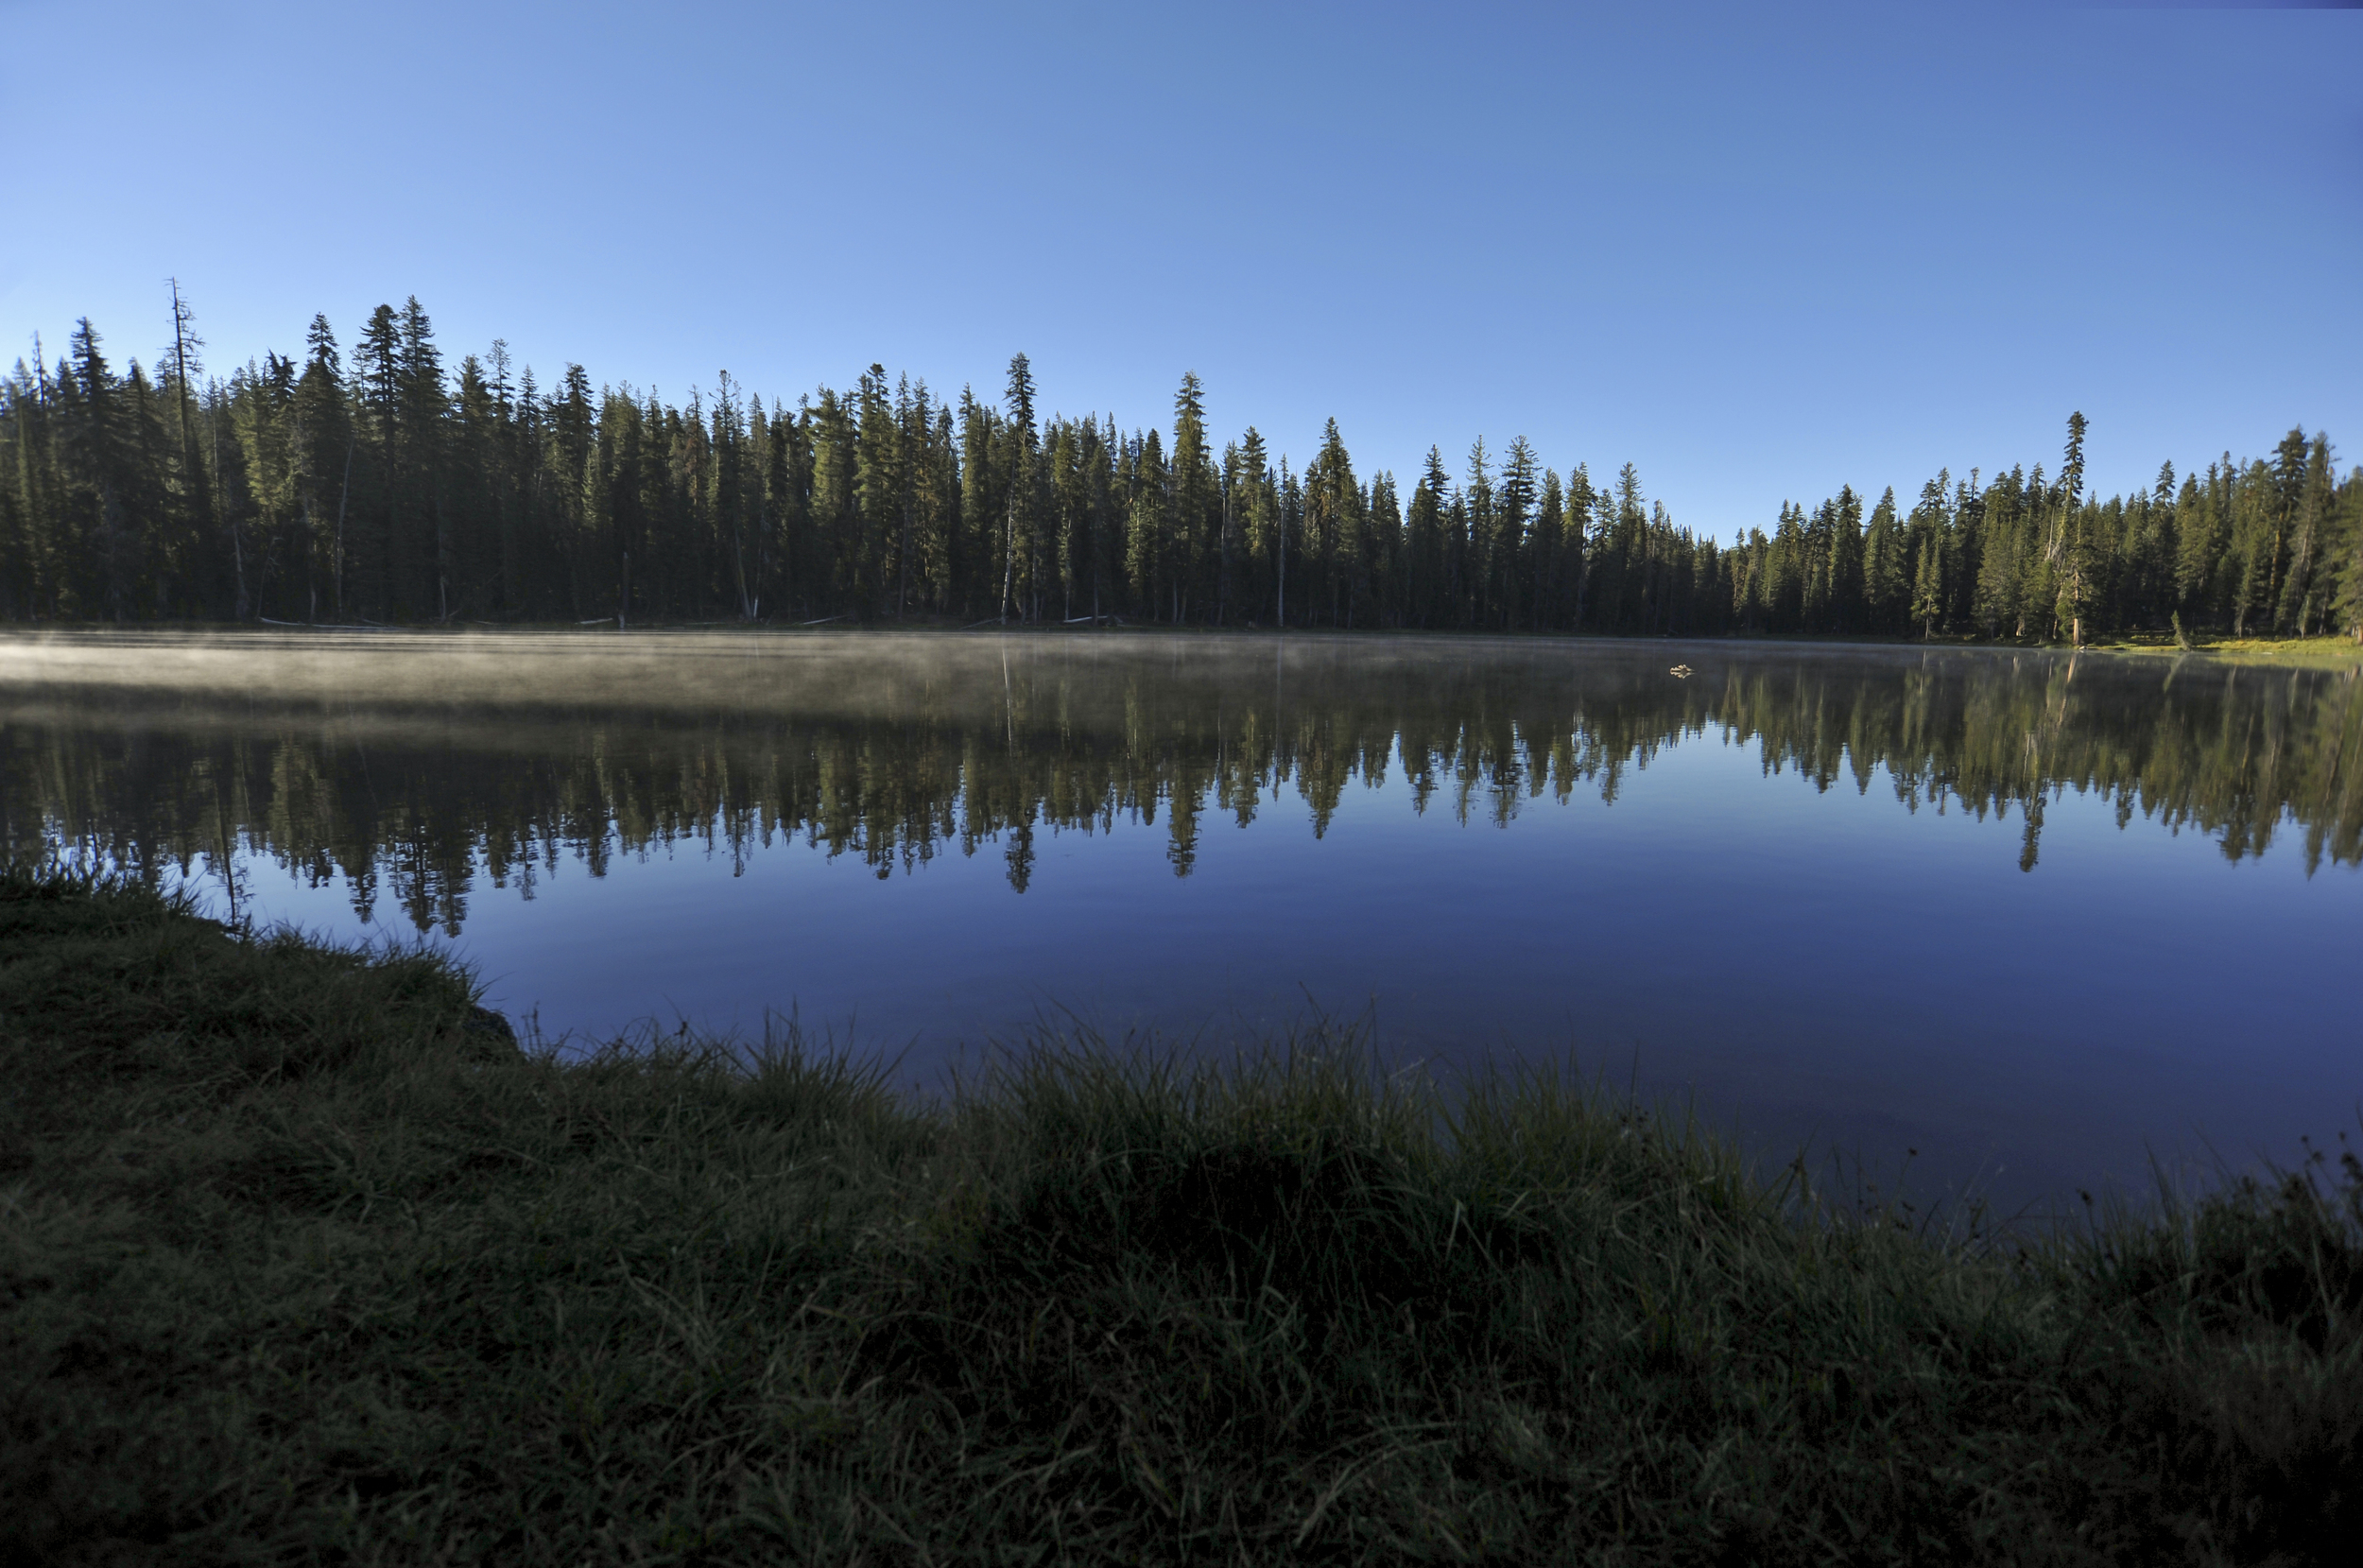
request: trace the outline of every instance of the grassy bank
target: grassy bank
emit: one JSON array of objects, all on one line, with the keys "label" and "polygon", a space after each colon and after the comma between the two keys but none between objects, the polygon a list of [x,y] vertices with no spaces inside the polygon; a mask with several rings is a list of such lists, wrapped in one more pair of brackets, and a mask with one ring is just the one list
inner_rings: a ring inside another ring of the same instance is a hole
[{"label": "grassy bank", "polygon": [[2347,635],[2323,635],[2305,637],[2216,637],[2199,634],[2179,644],[2171,634],[2141,633],[2122,637],[2097,639],[2087,646],[2098,650],[2173,656],[2196,653],[2225,660],[2317,667],[2346,667],[2363,663],[2363,645]]},{"label": "grassy bank", "polygon": [[2363,1170],[2337,1163],[2078,1241],[2002,1252],[1928,1240],[1883,1216],[1837,1216],[1752,1181],[1731,1154],[1538,1077],[1477,1084],[1450,1103],[1312,1047],[1266,1055],[1218,1076],[1045,1047],[943,1103],[901,1103],[865,1072],[802,1055],[644,1049],[570,1064],[517,1051],[474,1009],[469,981],[429,956],[363,958],[283,938],[240,939],[143,890],[13,873],[0,892],[0,1555],[11,1562],[1443,1561],[2321,1561],[2363,1531]]}]

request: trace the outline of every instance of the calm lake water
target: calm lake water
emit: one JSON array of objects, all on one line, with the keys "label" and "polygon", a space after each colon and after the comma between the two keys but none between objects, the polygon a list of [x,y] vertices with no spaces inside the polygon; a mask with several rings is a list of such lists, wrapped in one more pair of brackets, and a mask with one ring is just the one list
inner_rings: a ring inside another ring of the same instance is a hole
[{"label": "calm lake water", "polygon": [[1222,1043],[1328,1014],[1373,1018],[1383,1052],[1463,1065],[1492,1056],[1550,1056],[1648,1094],[1689,1094],[1703,1116],[1776,1154],[1810,1138],[1931,1195],[1969,1180],[2009,1208],[2111,1182],[2139,1188],[2150,1159],[2283,1157],[2356,1128],[2363,1063],[2363,684],[2352,673],[2110,656],[1702,644],[1182,635],[319,635],[0,640],[0,818],[12,849],[48,845],[201,884],[213,905],[336,936],[427,934],[479,968],[495,1006],[552,1035],[603,1036],[647,1018],[760,1034],[771,1010],[901,1057],[916,1077],[1050,1013]]}]

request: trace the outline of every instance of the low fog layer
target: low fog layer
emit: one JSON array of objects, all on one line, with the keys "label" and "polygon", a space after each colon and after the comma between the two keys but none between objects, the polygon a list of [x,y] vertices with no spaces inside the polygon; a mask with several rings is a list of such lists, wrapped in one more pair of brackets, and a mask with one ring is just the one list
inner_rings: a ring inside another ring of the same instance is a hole
[{"label": "low fog layer", "polygon": [[679,708],[819,715],[966,715],[1005,710],[1014,694],[1038,700],[1054,689],[1060,700],[1120,720],[1123,691],[1141,681],[1223,689],[1293,678],[1456,682],[1477,669],[1580,683],[1593,677],[1659,681],[1680,661],[1702,673],[1779,665],[1926,664],[1931,658],[2017,663],[2021,655],[1646,640],[1531,641],[1484,637],[1213,633],[1168,634],[647,632],[385,632],[234,633],[109,631],[0,634],[0,701],[13,703],[91,688],[216,695],[268,701],[590,708]]}]

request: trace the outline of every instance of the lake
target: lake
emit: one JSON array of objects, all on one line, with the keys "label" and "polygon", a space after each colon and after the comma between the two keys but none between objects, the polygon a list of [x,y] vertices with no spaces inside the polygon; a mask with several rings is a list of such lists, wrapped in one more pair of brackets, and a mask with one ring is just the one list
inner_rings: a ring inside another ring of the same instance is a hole
[{"label": "lake", "polygon": [[212,908],[339,937],[429,937],[478,968],[492,1004],[545,1035],[596,1040],[642,1021],[760,1035],[774,1015],[887,1054],[921,1081],[1048,1018],[1222,1047],[1329,1017],[1367,1021],[1390,1060],[1551,1060],[1649,1097],[1676,1097],[1774,1159],[1808,1143],[1932,1198],[1969,1186],[2009,1210],[2146,1183],[2149,1161],[2286,1159],[2354,1129],[2363,1091],[2363,685],[2353,672],[2115,655],[1762,644],[1183,634],[67,634],[0,639],[0,819],[13,853],[56,850],[197,885]]}]

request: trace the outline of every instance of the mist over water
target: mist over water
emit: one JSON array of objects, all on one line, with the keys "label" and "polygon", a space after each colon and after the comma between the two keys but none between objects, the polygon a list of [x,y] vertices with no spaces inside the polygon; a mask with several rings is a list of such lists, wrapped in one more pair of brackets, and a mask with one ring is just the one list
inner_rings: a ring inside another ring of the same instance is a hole
[{"label": "mist over water", "polygon": [[2354,1129],[2363,1073],[2354,976],[2363,924],[2363,695],[2353,673],[2010,651],[1294,635],[612,635],[61,636],[0,640],[0,825],[13,853],[64,852],[202,886],[215,907],[337,936],[428,934],[480,968],[494,1005],[552,1033],[603,1036],[644,1018],[760,1033],[769,1008],[889,1051],[917,1077],[1046,1013],[1222,1042],[1328,1013],[1371,1016],[1388,1055],[1454,1063],[1547,1055],[1649,1094],[1677,1094],[1769,1152],[1813,1138],[1936,1192],[1974,1181],[2008,1208],[2146,1176],[2148,1155],[2245,1160]]}]

